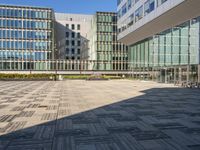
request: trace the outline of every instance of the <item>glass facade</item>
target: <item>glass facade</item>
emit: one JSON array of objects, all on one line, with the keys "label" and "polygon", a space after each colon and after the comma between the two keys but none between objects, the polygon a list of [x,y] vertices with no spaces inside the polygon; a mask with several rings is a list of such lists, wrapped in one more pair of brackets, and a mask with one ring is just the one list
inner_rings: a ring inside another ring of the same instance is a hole
[{"label": "glass facade", "polygon": [[44,8],[31,7],[11,6],[0,5],[0,70],[31,70],[29,69],[37,70],[47,70],[51,68],[49,61],[53,59],[54,40],[53,21],[53,13],[52,9]]},{"label": "glass facade", "polygon": [[[159,80],[164,81],[170,81],[182,78],[182,80],[197,80],[198,73],[197,69],[194,71],[194,67],[196,69],[199,63],[199,45],[200,39],[199,35],[200,27],[200,16],[184,23],[173,28],[167,30],[154,36],[149,38],[130,46],[129,55],[129,60],[130,64],[129,68],[138,72],[146,71],[155,71],[159,72]],[[193,73],[196,71],[196,74],[191,75],[192,71]],[[180,71],[176,70],[182,70],[180,76]]]},{"label": "glass facade", "polygon": [[95,23],[97,27],[96,32],[97,36],[96,45],[97,58],[97,63],[94,68],[96,68],[98,70],[126,70],[127,68],[127,54],[128,50],[127,46],[126,46],[121,43],[117,42],[117,17],[116,13],[97,12],[96,17],[96,21]]}]

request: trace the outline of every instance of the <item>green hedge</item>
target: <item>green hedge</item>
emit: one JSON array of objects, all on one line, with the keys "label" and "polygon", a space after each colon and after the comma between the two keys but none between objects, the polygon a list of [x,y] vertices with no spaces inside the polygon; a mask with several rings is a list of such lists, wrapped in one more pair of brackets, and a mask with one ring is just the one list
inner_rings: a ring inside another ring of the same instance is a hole
[{"label": "green hedge", "polygon": [[122,77],[120,76],[109,76],[105,75],[107,76],[103,76],[103,78],[108,79],[122,79]]},{"label": "green hedge", "polygon": [[65,79],[88,79],[89,77],[89,75],[66,75],[62,77]]},{"label": "green hedge", "polygon": [[[0,74],[0,79],[50,79],[48,78],[53,77],[54,79],[55,75],[53,74]],[[94,78],[109,79],[122,79],[122,77],[120,76],[116,76],[100,75],[66,75],[62,77],[65,79],[84,79],[82,80]]]},{"label": "green hedge", "polygon": [[100,75],[66,75],[62,77],[65,79],[88,79],[95,78],[110,79],[122,79],[122,77],[120,76],[114,76]]},{"label": "green hedge", "polygon": [[52,76],[54,75],[50,74],[0,74],[0,79],[48,79]]}]

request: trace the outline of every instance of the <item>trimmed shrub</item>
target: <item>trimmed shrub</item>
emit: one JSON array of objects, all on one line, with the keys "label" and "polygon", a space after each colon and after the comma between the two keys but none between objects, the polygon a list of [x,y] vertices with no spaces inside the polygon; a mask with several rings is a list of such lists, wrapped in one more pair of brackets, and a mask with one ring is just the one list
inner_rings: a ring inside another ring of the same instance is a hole
[{"label": "trimmed shrub", "polygon": [[50,74],[0,74],[0,79],[48,79],[52,76],[54,75]]}]

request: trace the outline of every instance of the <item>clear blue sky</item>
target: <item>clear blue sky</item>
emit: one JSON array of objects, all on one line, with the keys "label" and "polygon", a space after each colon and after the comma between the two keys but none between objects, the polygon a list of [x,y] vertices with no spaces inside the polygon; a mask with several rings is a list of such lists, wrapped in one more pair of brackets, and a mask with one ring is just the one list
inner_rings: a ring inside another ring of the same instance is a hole
[{"label": "clear blue sky", "polygon": [[56,11],[54,12],[72,13],[80,13],[89,14],[93,14],[97,11],[116,11],[117,7],[117,0],[0,0],[0,4],[4,4],[23,5],[35,6],[50,7],[54,9]]}]

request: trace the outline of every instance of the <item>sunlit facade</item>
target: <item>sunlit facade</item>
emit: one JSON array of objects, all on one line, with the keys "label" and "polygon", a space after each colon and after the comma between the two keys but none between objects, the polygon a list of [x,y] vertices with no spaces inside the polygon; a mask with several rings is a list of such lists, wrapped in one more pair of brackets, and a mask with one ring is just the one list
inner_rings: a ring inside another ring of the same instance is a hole
[{"label": "sunlit facade", "polygon": [[128,57],[127,53],[128,51],[128,47],[120,42],[117,41],[117,14],[113,12],[97,12],[94,16],[91,23],[91,27],[90,38],[89,37],[90,42],[89,59],[91,60],[95,60],[97,61],[93,64],[92,64],[91,68],[95,70],[127,70],[128,64]]},{"label": "sunlit facade", "polygon": [[200,81],[200,41],[200,20],[198,16],[200,16],[199,3],[194,0],[176,0],[178,1],[170,0],[118,0],[118,40],[128,45],[129,45],[129,68],[137,78],[152,79],[161,82],[170,83],[178,81],[183,82],[183,81],[192,82]]},{"label": "sunlit facade", "polygon": [[112,70],[127,70],[128,65],[127,61],[128,55],[127,57],[128,47],[117,41],[117,15],[113,12],[98,12],[93,15],[76,14],[54,13],[53,9],[49,8],[32,7],[28,6],[22,6],[0,5],[0,70],[35,71],[61,70],[65,71],[70,70]]},{"label": "sunlit facade", "polygon": [[[135,44],[130,46],[129,55],[129,62],[131,62],[129,69],[133,70],[137,72],[151,72],[150,74],[152,78],[157,78],[158,81],[163,82],[172,82],[179,79],[186,81],[187,80],[194,81],[198,81],[198,75],[199,53],[199,41],[200,17],[193,19],[186,22],[173,28],[171,28],[152,37],[146,39]],[[156,72],[159,74],[152,74]]]},{"label": "sunlit facade", "polygon": [[52,9],[48,8],[30,7],[22,6],[18,6],[0,5],[0,70],[48,70],[52,68],[49,61],[54,59],[54,13]]}]

